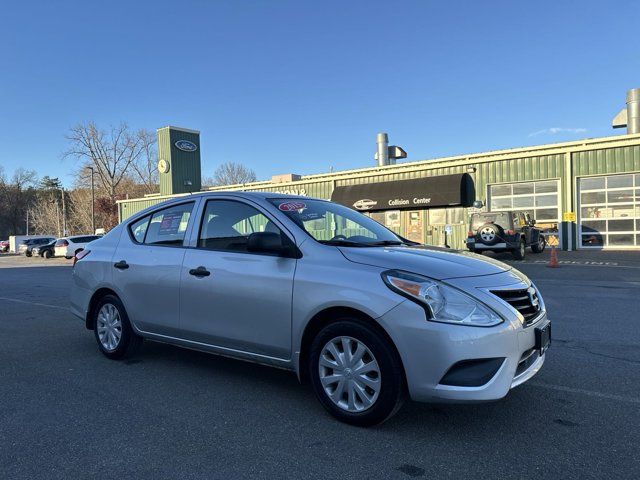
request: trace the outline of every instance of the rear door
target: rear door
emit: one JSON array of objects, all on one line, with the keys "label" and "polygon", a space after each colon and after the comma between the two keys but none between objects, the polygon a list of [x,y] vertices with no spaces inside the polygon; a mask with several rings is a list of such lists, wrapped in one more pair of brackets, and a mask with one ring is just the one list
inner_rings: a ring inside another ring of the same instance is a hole
[{"label": "rear door", "polygon": [[181,274],[180,301],[180,323],[186,339],[229,349],[283,359],[291,358],[291,316],[294,274],[296,265],[296,259],[246,251],[247,237],[254,232],[269,231],[285,235],[282,226],[258,206],[234,199],[211,199],[206,202],[199,227],[193,234],[198,238],[194,248],[188,249],[185,255]]},{"label": "rear door", "polygon": [[189,201],[158,210],[128,225],[124,230],[113,259],[113,281],[131,319],[139,330],[152,333],[169,336],[176,336],[178,331],[180,273],[185,252],[184,240],[193,223],[192,216],[196,202]]}]

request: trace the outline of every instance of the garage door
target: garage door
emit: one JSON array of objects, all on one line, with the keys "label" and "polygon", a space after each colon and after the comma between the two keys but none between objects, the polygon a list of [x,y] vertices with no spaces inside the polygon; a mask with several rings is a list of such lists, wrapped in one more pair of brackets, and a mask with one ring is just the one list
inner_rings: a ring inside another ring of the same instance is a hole
[{"label": "garage door", "polygon": [[640,248],[640,174],[624,174],[604,176],[578,178],[579,205],[579,225],[580,245],[584,248]]},{"label": "garage door", "polygon": [[547,233],[557,233],[560,211],[559,204],[559,180],[546,180],[543,181],[488,185],[488,202],[490,211],[521,211],[528,212],[537,222],[537,226]]}]

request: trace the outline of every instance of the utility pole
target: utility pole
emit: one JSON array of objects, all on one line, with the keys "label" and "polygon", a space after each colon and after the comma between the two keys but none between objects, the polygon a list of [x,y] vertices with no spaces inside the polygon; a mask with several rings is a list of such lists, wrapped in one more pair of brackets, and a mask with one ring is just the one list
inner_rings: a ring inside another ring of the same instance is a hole
[{"label": "utility pole", "polygon": [[62,204],[62,220],[63,236],[67,236],[66,221],[66,214],[65,195],[64,188],[61,188]]},{"label": "utility pole", "polygon": [[56,212],[57,228],[58,236],[59,238],[63,236],[61,233],[60,214],[60,207],[56,199],[52,200],[54,201],[56,208]]},{"label": "utility pole", "polygon": [[29,233],[29,209],[27,209],[26,216],[26,234],[28,237]]},{"label": "utility pole", "polygon": [[85,167],[91,171],[91,212],[92,230],[91,234],[95,234],[96,229],[95,220],[95,200],[94,179],[94,175],[95,171],[93,165]]}]

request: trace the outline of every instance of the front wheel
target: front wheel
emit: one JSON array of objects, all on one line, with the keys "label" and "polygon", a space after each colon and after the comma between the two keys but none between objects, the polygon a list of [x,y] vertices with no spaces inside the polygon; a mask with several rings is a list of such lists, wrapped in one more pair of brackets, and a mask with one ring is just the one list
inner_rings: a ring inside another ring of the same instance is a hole
[{"label": "front wheel", "polygon": [[535,253],[541,253],[544,251],[546,244],[545,238],[541,235],[539,235],[538,241],[534,244],[531,247],[532,252]]},{"label": "front wheel", "polygon": [[43,257],[46,259],[50,259],[52,255],[50,250],[45,250],[44,254],[43,252]]},{"label": "front wheel", "polygon": [[132,356],[137,350],[143,340],[133,330],[123,305],[119,298],[114,295],[105,295],[98,303],[93,311],[93,316],[94,334],[100,350],[106,356],[111,359],[121,359]]},{"label": "front wheel", "polygon": [[512,254],[515,260],[524,260],[525,256],[525,251],[526,247],[525,242],[524,240],[521,240],[518,248],[512,251]]},{"label": "front wheel", "polygon": [[309,374],[315,394],[326,410],[339,420],[349,424],[365,427],[375,425],[383,422],[397,412],[403,402],[406,390],[403,370],[399,356],[389,341],[369,325],[355,318],[343,318],[321,330],[312,342],[309,361]]}]

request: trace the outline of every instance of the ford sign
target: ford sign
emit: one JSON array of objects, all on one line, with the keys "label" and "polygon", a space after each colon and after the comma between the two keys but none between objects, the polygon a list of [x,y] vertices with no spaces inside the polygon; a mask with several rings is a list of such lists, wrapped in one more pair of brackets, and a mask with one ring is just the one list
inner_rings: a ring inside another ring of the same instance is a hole
[{"label": "ford sign", "polygon": [[186,140],[179,140],[175,142],[175,146],[179,149],[183,151],[189,152],[193,152],[197,150],[197,145],[194,143],[190,141]]}]

